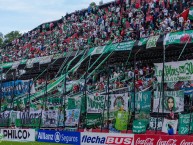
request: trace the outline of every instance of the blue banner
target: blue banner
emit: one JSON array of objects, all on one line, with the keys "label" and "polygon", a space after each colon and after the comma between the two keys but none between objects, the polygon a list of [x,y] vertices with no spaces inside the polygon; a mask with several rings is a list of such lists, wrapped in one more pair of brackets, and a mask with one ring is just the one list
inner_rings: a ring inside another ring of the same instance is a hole
[{"label": "blue banner", "polygon": [[184,94],[187,95],[189,95],[193,93],[193,87],[186,87],[186,88],[182,90],[184,90]]},{"label": "blue banner", "polygon": [[11,96],[15,95],[16,96],[24,94],[29,92],[29,86],[33,85],[32,84],[32,80],[15,80],[17,81],[13,81],[2,83],[2,93],[3,97]]},{"label": "blue banner", "polygon": [[75,145],[80,145],[80,132],[72,132],[58,131],[42,130],[38,130],[37,141],[42,142],[58,143],[66,144]]}]

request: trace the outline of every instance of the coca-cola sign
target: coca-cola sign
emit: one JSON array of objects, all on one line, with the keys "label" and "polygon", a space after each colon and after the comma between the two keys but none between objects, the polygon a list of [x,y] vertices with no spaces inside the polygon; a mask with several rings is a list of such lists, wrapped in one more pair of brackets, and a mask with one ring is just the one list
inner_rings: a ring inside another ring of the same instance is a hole
[{"label": "coca-cola sign", "polygon": [[181,145],[193,145],[193,140],[191,141],[186,141],[186,139],[183,139],[180,144]]},{"label": "coca-cola sign", "polygon": [[177,140],[175,139],[170,139],[164,140],[160,138],[157,143],[157,145],[177,145]]},{"label": "coca-cola sign", "polygon": [[193,145],[193,136],[187,136],[189,135],[184,136],[176,135],[170,135],[154,134],[140,134],[142,135],[137,134],[134,136],[135,144],[136,145]]},{"label": "coca-cola sign", "polygon": [[153,140],[153,138],[149,138],[143,139],[138,138],[135,143],[137,145],[153,145],[154,138]]}]

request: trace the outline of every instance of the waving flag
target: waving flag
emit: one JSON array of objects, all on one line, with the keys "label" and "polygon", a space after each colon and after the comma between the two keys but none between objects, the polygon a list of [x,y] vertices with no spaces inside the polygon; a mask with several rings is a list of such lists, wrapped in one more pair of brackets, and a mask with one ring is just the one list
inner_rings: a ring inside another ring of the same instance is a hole
[{"label": "waving flag", "polygon": [[193,20],[193,7],[190,7],[188,17],[190,20]]}]

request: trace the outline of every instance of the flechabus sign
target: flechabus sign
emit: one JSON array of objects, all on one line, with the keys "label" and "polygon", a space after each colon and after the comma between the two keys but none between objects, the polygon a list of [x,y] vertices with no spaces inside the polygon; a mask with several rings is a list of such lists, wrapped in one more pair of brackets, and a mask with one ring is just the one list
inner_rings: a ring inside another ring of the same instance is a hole
[{"label": "flechabus sign", "polygon": [[47,130],[38,130],[37,141],[41,142],[45,142],[60,143],[74,145],[80,145],[80,133],[78,132],[69,132],[61,131],[57,131],[51,130],[53,131]]},{"label": "flechabus sign", "polygon": [[177,135],[173,136],[165,135],[161,135],[157,134],[159,135],[135,135],[135,139],[134,144],[137,145],[193,145],[193,136],[181,136]]},{"label": "flechabus sign", "polygon": [[132,134],[123,134],[107,133],[94,133],[88,132],[84,132],[82,133],[81,134],[81,145],[93,145],[91,144],[96,145],[98,144],[103,145],[134,145],[134,135]]}]

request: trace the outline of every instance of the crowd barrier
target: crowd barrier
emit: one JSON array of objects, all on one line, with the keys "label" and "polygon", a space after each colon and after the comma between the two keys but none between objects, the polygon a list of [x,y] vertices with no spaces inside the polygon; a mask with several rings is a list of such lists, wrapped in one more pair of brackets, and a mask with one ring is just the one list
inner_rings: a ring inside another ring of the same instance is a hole
[{"label": "crowd barrier", "polygon": [[2,129],[1,128],[0,133],[4,136],[2,140],[9,141],[16,141],[21,142],[25,141],[26,142],[35,141],[36,138],[38,142],[57,143],[75,145],[107,145],[193,145],[193,135],[164,135],[159,133],[155,134],[137,134],[127,133],[129,134],[121,133],[108,133],[86,132],[69,132],[65,131],[43,130],[38,130],[36,134],[34,129]]}]

